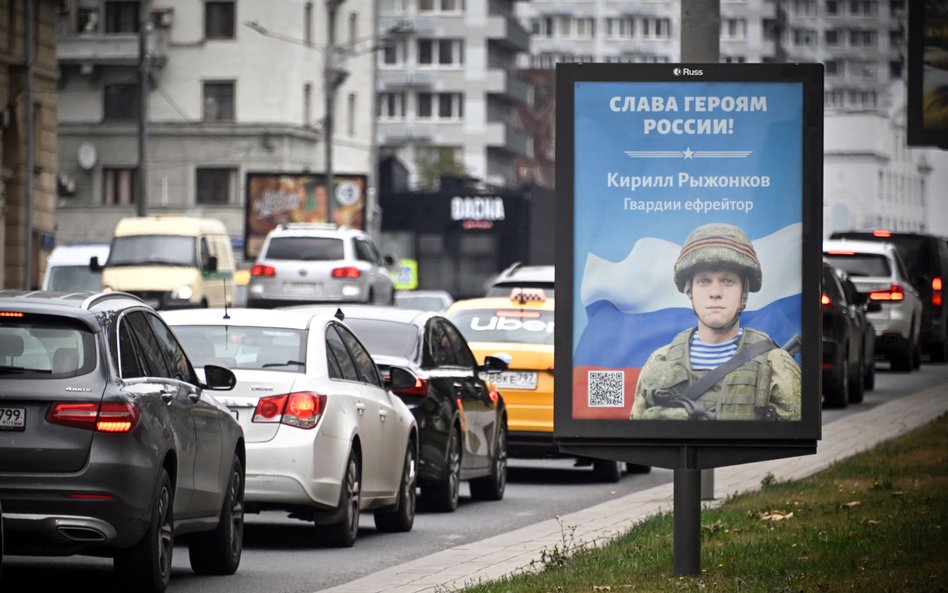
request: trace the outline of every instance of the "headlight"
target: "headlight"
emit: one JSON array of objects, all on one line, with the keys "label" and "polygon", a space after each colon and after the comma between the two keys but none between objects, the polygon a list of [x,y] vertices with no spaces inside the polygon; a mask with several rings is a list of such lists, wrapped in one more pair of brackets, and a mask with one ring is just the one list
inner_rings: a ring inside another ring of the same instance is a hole
[{"label": "headlight", "polygon": [[191,285],[182,285],[171,292],[171,298],[179,300],[190,300],[193,294],[193,290]]}]

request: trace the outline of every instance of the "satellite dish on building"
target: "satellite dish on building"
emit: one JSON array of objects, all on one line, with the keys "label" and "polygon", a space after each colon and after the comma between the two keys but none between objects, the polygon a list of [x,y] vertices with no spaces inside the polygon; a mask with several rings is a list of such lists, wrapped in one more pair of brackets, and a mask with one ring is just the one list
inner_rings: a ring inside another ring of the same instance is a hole
[{"label": "satellite dish on building", "polygon": [[88,142],[84,142],[78,147],[77,157],[79,166],[84,170],[91,170],[95,165],[97,161],[97,152],[95,146]]}]

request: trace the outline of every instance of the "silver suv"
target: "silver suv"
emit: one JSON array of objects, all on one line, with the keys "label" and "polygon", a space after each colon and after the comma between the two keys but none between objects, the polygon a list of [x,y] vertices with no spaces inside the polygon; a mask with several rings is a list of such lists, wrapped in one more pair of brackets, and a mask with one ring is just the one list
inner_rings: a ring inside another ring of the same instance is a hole
[{"label": "silver suv", "polygon": [[555,267],[551,265],[523,265],[517,261],[498,275],[492,282],[486,292],[486,296],[509,296],[513,288],[543,288],[547,298],[554,298]]},{"label": "silver suv", "polygon": [[395,261],[389,256],[383,258],[367,234],[359,230],[327,224],[288,223],[279,226],[268,233],[256,262],[251,271],[247,300],[248,307],[272,307],[319,302],[329,303],[350,302],[373,304],[393,304],[394,288],[389,269]]}]

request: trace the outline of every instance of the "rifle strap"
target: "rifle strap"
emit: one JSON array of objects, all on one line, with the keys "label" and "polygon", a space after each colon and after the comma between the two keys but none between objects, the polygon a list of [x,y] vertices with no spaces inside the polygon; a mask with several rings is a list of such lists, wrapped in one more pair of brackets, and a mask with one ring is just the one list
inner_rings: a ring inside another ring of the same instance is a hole
[{"label": "rifle strap", "polygon": [[697,381],[686,388],[680,397],[695,401],[728,374],[749,360],[772,349],[776,348],[776,344],[771,340],[765,340],[749,345],[743,346],[731,359],[711,370]]}]

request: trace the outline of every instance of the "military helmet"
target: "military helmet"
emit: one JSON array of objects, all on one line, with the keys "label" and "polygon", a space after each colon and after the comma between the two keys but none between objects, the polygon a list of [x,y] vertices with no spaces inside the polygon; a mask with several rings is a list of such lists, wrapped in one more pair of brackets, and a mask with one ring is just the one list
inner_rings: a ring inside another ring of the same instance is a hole
[{"label": "military helmet", "polygon": [[752,243],[741,229],[733,225],[721,223],[711,223],[696,228],[687,237],[674,267],[674,275],[676,286],[680,292],[685,292],[696,267],[707,266],[734,269],[745,277],[746,291],[755,292],[760,291],[762,280],[762,273],[760,264]]}]

